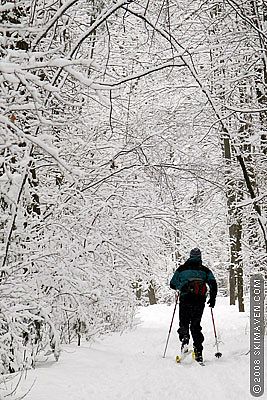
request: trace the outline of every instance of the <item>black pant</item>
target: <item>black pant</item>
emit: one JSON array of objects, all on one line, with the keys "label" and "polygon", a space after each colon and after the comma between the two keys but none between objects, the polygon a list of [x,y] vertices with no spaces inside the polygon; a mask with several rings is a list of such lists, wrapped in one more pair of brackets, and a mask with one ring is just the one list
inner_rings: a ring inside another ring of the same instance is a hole
[{"label": "black pant", "polygon": [[178,331],[180,341],[184,341],[185,343],[189,343],[190,336],[189,331],[189,327],[191,332],[193,340],[193,345],[198,351],[202,351],[203,347],[202,344],[204,340],[204,337],[202,333],[202,328],[200,324],[205,305],[205,302],[201,301],[202,302],[196,302],[192,303],[180,300],[179,307],[179,327]]}]

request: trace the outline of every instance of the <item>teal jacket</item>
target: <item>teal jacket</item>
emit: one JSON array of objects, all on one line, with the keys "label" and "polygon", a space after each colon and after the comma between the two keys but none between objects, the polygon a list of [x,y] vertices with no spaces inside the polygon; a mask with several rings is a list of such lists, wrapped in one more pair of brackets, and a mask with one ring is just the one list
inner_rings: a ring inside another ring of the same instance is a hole
[{"label": "teal jacket", "polygon": [[[180,294],[180,299],[184,297],[190,297],[188,290],[190,283],[196,281],[204,283],[208,285],[210,290],[210,299],[215,299],[217,294],[217,283],[212,271],[208,268],[202,265],[202,262],[200,258],[190,258],[176,270],[170,282],[170,287],[175,290],[179,290]],[[206,297],[203,293],[203,300],[205,301]]]}]

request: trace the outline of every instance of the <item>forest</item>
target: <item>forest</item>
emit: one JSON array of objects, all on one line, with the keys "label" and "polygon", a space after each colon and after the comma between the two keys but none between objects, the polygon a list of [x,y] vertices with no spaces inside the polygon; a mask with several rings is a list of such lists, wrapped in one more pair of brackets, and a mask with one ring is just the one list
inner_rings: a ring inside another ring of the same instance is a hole
[{"label": "forest", "polygon": [[171,302],[174,296],[169,287],[170,278],[179,264],[187,258],[191,248],[200,247],[205,264],[216,274],[220,294],[229,296],[229,304],[244,312],[244,297],[248,295],[250,274],[267,272],[267,0],[0,0],[1,57],[0,66],[0,280],[0,373],[7,374],[35,366],[38,355],[52,351],[57,361],[63,343],[88,341],[111,332],[127,330],[131,326],[136,306]]}]

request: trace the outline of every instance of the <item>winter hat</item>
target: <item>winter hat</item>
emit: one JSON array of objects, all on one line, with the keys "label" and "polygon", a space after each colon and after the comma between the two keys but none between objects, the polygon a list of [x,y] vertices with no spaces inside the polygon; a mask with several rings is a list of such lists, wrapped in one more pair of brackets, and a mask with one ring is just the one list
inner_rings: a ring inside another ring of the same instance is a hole
[{"label": "winter hat", "polygon": [[190,258],[201,258],[201,252],[199,248],[193,248],[190,252]]}]

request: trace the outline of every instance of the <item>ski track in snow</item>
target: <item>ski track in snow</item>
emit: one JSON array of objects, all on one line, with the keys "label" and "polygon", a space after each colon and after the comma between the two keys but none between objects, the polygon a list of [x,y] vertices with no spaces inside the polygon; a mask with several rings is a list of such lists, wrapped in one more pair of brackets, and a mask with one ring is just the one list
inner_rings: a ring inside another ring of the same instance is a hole
[{"label": "ski track in snow", "polygon": [[[180,345],[176,331],[178,327],[178,307],[177,309],[166,357],[162,358],[174,306],[160,305],[140,308],[135,321],[135,328],[123,334],[113,334],[91,345],[85,343],[80,347],[73,345],[65,346],[58,362],[53,361],[52,356],[45,362],[39,364],[35,370],[28,371],[20,386],[20,394],[24,393],[33,383],[33,387],[26,396],[25,400],[161,400],[197,400],[201,399],[210,400],[243,400],[252,399],[249,390],[249,353],[249,325],[248,312],[239,313],[236,306],[228,306],[229,298],[218,298],[214,311],[215,322],[219,339],[219,349],[223,355],[219,360],[215,356],[216,350],[210,308],[206,306],[202,321],[203,332],[205,337],[203,356],[206,366],[202,367],[192,360],[191,356],[187,357],[182,364],[175,364],[175,356],[179,353]],[[265,393],[262,399],[267,398]]]}]

